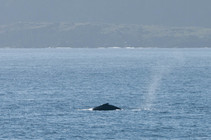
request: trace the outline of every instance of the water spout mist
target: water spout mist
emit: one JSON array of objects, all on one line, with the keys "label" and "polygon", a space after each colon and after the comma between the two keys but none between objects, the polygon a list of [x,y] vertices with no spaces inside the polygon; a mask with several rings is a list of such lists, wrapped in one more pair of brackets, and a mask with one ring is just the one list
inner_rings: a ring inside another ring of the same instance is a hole
[{"label": "water spout mist", "polygon": [[[151,69],[151,76],[149,82],[148,88],[146,93],[145,96],[145,101],[144,108],[148,110],[152,109],[155,102],[160,89],[162,87],[162,83],[163,79],[170,74],[175,67],[180,67],[184,65],[184,61],[183,56],[181,52],[179,53],[177,52],[173,52],[171,56],[168,58],[164,58],[166,59],[159,58],[157,62]],[[164,61],[167,60],[169,61]],[[172,59],[172,63],[171,61]]]},{"label": "water spout mist", "polygon": [[147,93],[145,96],[145,109],[151,109],[153,104],[156,99],[156,93],[159,89],[162,81],[162,79],[166,74],[168,70],[165,69],[165,67],[157,67],[155,71],[153,72],[150,82]]}]

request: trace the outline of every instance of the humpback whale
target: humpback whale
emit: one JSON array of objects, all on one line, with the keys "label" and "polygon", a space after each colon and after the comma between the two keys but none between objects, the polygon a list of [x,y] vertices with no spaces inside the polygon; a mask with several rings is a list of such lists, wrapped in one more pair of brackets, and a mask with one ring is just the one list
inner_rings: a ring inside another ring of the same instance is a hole
[{"label": "humpback whale", "polygon": [[116,109],[121,110],[121,108],[111,105],[108,103],[101,105],[93,108],[93,110],[103,111],[110,110],[118,110]]}]

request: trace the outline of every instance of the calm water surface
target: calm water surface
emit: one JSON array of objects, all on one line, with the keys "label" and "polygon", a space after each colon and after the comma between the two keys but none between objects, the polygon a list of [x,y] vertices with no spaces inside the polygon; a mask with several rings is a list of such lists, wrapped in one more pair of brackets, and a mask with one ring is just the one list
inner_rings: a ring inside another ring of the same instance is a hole
[{"label": "calm water surface", "polygon": [[[211,139],[211,49],[206,48],[202,49],[63,49],[0,49],[0,139],[119,139]],[[120,111],[91,111],[87,109],[108,102],[124,109]]]}]

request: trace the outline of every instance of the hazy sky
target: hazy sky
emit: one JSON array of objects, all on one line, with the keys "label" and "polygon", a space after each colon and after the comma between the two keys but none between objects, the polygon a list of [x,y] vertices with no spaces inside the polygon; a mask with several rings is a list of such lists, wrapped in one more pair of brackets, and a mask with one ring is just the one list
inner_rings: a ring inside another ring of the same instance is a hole
[{"label": "hazy sky", "polygon": [[196,26],[211,27],[211,0],[0,0],[0,24],[5,24],[22,21],[23,22],[95,22],[125,24],[136,24],[153,25],[176,26]]}]

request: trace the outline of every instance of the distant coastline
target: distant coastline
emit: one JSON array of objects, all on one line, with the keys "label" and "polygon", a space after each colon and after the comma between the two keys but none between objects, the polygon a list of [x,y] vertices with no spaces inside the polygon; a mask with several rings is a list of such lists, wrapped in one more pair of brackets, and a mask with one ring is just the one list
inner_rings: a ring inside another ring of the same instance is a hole
[{"label": "distant coastline", "polygon": [[199,27],[169,27],[149,25],[122,24],[116,24],[94,23],[66,23],[62,22],[58,23],[51,23],[41,22],[37,23],[29,22],[19,22],[17,23],[0,25],[0,48],[56,48],[60,47],[75,48],[111,48],[116,46],[122,48],[211,48],[211,28]]}]

